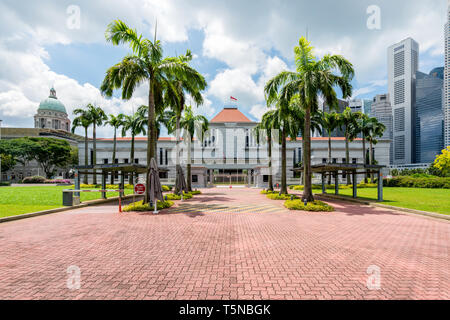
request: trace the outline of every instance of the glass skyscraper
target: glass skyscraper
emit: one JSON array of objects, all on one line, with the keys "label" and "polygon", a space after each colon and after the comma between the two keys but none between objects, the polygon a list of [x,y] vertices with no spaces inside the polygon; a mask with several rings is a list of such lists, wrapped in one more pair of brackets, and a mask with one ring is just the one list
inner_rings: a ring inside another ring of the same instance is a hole
[{"label": "glass skyscraper", "polygon": [[416,72],[416,89],[415,110],[416,114],[415,118],[416,122],[415,139],[415,163],[431,163],[444,147],[444,124],[443,101],[443,68],[435,68],[428,74],[420,72]]}]

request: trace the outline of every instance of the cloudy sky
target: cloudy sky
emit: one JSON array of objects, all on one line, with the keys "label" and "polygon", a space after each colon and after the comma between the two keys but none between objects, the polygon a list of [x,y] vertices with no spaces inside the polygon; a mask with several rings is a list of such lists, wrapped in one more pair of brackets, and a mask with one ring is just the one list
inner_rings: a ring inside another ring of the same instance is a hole
[{"label": "cloudy sky", "polygon": [[[59,99],[64,103],[71,118],[73,109],[93,102],[101,106],[109,113],[129,113],[147,101],[145,85],[138,89],[130,101],[121,101],[119,93],[111,99],[103,98],[98,89],[103,79],[106,69],[116,63],[129,52],[128,48],[113,46],[105,41],[104,34],[107,25],[114,19],[121,19],[147,37],[152,38],[157,20],[157,37],[162,41],[165,56],[181,55],[188,47],[194,54],[193,66],[205,76],[208,82],[204,104],[196,111],[210,118],[229,102],[230,95],[238,98],[239,108],[252,119],[258,119],[265,109],[263,87],[265,82],[280,71],[293,68],[293,48],[307,32],[318,56],[328,53],[342,54],[354,64],[356,72],[354,83],[354,97],[371,98],[376,94],[387,91],[386,51],[388,46],[408,37],[414,38],[420,45],[420,70],[426,72],[437,66],[443,66],[444,41],[443,37],[447,0],[338,0],[162,0],[57,0],[23,1],[1,0],[0,5],[0,118],[7,127],[33,127],[33,117],[41,100],[47,97],[51,86],[55,87]],[[366,22],[372,16],[366,10],[374,5],[380,8],[380,29],[369,29]],[[99,136],[109,136],[112,131],[108,128],[102,128]]]}]

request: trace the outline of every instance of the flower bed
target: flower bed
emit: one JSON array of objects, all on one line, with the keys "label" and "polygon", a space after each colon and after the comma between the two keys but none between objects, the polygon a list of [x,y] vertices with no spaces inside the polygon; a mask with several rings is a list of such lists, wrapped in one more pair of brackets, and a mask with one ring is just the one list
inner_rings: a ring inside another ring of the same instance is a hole
[{"label": "flower bed", "polygon": [[306,207],[303,202],[300,200],[289,200],[284,203],[285,207],[290,210],[310,211],[311,212],[330,212],[335,211],[333,207],[321,201],[315,200],[317,201],[307,203]]},{"label": "flower bed", "polygon": [[271,193],[266,195],[267,198],[273,200],[290,200],[292,196],[293,198],[294,199],[299,199],[299,197],[295,195],[283,194],[280,195],[279,193]]},{"label": "flower bed", "polygon": [[[151,208],[149,203],[148,203],[144,205],[142,201],[138,201],[130,204],[124,207],[123,210],[125,212],[134,212],[132,211],[139,212],[145,212],[152,211],[154,210],[153,205]],[[167,201],[160,202],[162,201],[157,201],[157,208],[158,210],[162,210],[170,207],[174,205],[173,201],[167,200]]]}]

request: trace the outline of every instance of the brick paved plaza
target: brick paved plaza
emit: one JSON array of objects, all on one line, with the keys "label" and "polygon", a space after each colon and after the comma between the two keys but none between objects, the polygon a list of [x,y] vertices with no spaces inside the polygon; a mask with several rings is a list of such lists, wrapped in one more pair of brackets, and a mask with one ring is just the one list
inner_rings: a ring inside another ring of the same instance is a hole
[{"label": "brick paved plaza", "polygon": [[[270,201],[253,189],[217,189],[204,190],[202,194],[159,215],[136,213],[117,213],[117,206],[110,205],[86,208],[0,224],[0,299],[450,299],[450,222],[355,204],[333,201],[337,211],[331,214],[291,212],[282,207],[283,202]],[[368,266],[380,267],[381,279],[379,290],[369,290],[367,286]],[[78,266],[81,272],[80,290],[69,290],[67,284],[69,266]]]}]

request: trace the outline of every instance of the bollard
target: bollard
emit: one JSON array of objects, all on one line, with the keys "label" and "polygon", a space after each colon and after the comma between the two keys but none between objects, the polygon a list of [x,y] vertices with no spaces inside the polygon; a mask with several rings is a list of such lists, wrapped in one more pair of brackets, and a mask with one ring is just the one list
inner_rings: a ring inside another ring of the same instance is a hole
[{"label": "bollard", "polygon": [[122,213],[121,201],[121,197],[119,195],[119,213]]}]

